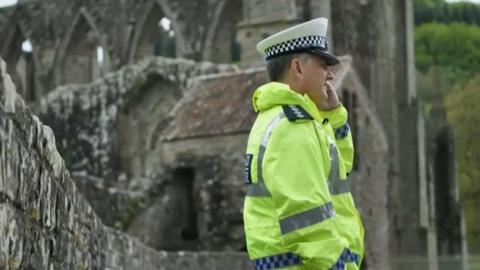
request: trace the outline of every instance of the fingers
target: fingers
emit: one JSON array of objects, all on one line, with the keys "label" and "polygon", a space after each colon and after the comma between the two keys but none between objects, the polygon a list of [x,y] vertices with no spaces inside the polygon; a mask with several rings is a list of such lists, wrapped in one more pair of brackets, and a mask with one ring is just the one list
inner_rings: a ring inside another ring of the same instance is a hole
[{"label": "fingers", "polygon": [[326,91],[329,92],[334,91],[333,88],[333,87],[330,82],[327,81],[325,84],[326,86]]}]

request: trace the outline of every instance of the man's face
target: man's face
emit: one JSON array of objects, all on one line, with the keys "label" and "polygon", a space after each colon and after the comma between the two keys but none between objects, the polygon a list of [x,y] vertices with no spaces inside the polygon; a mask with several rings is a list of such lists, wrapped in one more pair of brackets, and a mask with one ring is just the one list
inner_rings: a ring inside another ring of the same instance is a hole
[{"label": "man's face", "polygon": [[304,76],[302,80],[302,92],[307,93],[312,100],[317,104],[321,102],[326,101],[328,97],[327,90],[326,82],[334,78],[334,74],[324,60],[319,56],[311,54],[304,62]]}]

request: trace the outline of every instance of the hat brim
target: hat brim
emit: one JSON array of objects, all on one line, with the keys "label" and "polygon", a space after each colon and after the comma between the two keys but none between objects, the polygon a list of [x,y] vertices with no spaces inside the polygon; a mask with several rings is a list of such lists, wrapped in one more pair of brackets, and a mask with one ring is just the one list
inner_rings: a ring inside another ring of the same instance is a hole
[{"label": "hat brim", "polygon": [[313,54],[319,55],[322,59],[324,59],[326,63],[328,66],[332,66],[336,65],[340,63],[340,61],[337,56],[329,52],[324,50],[314,49],[310,49],[309,52]]}]

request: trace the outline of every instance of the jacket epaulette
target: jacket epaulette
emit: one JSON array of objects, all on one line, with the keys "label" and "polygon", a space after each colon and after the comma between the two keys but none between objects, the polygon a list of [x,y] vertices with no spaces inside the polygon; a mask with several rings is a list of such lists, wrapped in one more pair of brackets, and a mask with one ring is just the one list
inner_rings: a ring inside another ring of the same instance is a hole
[{"label": "jacket epaulette", "polygon": [[285,115],[290,122],[294,122],[298,120],[313,120],[313,118],[304,108],[299,105],[283,105],[282,108],[284,112]]}]

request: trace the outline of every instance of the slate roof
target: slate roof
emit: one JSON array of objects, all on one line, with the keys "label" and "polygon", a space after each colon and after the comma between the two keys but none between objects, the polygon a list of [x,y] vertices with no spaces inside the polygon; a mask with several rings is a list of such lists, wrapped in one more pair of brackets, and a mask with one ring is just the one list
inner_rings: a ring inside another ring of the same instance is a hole
[{"label": "slate roof", "polygon": [[[247,134],[251,128],[256,116],[251,103],[251,98],[254,90],[261,85],[268,81],[266,73],[263,68],[259,69],[244,70],[237,72],[214,75],[209,75],[196,79],[190,89],[175,107],[172,111],[172,120],[164,130],[161,135],[161,141],[168,141],[224,135],[239,134]],[[341,63],[334,68],[337,76],[332,85],[339,86],[344,79],[350,68],[351,58],[347,56],[340,57]]]}]

